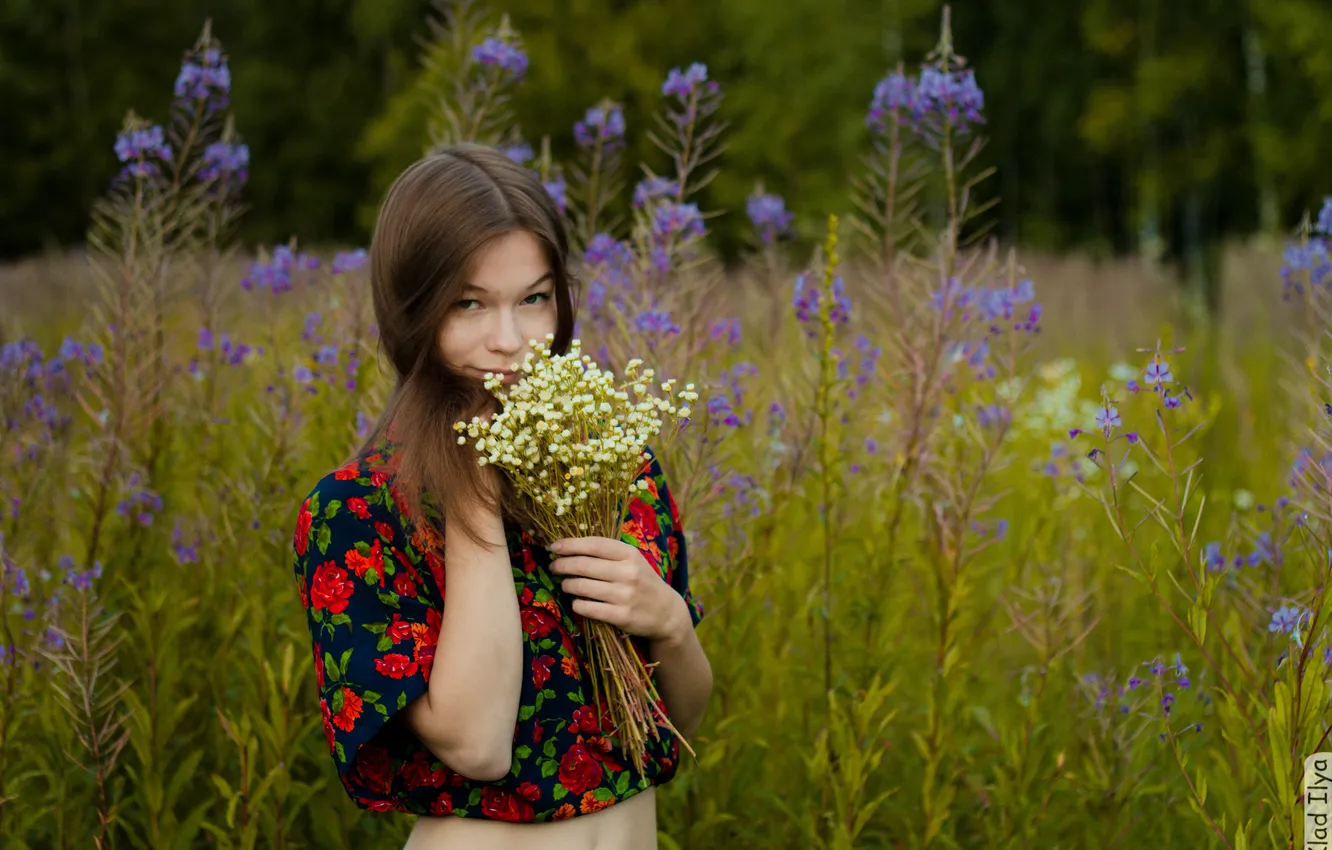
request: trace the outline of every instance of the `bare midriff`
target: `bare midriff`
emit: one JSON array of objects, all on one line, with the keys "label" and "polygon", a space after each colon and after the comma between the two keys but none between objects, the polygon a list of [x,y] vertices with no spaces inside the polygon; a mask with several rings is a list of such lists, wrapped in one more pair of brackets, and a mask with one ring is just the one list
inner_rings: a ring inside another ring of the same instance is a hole
[{"label": "bare midriff", "polygon": [[656,797],[654,785],[636,794],[598,811],[573,817],[565,820],[523,824],[477,818],[421,816],[403,850],[657,850]]}]

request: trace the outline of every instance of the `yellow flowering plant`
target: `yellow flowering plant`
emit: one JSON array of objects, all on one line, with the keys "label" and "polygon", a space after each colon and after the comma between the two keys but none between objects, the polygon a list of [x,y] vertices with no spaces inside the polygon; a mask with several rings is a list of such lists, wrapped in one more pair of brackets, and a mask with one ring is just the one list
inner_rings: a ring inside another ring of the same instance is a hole
[{"label": "yellow flowering plant", "polygon": [[[502,403],[502,410],[490,418],[455,422],[459,445],[471,442],[479,453],[478,463],[499,467],[531,505],[533,520],[546,541],[588,536],[619,538],[631,496],[649,487],[641,474],[652,457],[644,451],[647,443],[665,432],[663,443],[669,442],[690,413],[689,403],[698,399],[692,382],[677,392],[675,378],[659,384],[664,398],[652,394],[655,372],[636,357],[625,364],[623,381],[581,352],[579,339],[572,340],[568,354],[552,354],[553,333],[545,341],[531,340],[532,351],[516,367],[522,378],[506,387],[502,376],[488,372],[485,385]],[[602,695],[626,756],[642,771],[648,734],[659,740],[658,724],[679,734],[658,706],[659,697],[648,668],[634,650],[628,634],[612,624],[578,615],[595,704],[600,711]],[[676,421],[677,427],[663,428],[666,419]]]}]

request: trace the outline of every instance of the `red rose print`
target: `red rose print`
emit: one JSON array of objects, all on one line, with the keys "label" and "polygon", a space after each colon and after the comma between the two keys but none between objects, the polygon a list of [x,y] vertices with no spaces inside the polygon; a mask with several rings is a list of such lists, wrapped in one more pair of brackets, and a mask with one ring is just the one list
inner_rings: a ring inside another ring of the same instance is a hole
[{"label": "red rose print", "polygon": [[564,754],[558,772],[559,782],[574,795],[580,795],[602,783],[602,768],[598,761],[589,753],[585,744],[576,742]]},{"label": "red rose print", "polygon": [[416,597],[418,592],[417,584],[406,571],[401,571],[396,574],[394,580],[394,592],[403,597]]},{"label": "red rose print", "polygon": [[417,643],[414,650],[414,660],[419,664],[422,675],[428,682],[433,665],[436,648],[434,644],[424,645],[426,644]]},{"label": "red rose print", "polygon": [[358,497],[352,497],[346,501],[346,507],[354,512],[359,519],[367,519],[371,516],[369,507],[364,498]]},{"label": "red rose print", "polygon": [[520,596],[520,603],[524,605],[530,605],[534,598],[534,594],[531,588],[525,586]]},{"label": "red rose print", "polygon": [[317,684],[318,689],[322,692],[325,682],[325,667],[322,655],[321,649],[318,643],[314,644],[314,660]]},{"label": "red rose print", "polygon": [[532,742],[536,744],[540,743],[543,739],[543,728],[542,723],[538,722],[534,724]]},{"label": "red rose print", "polygon": [[439,797],[431,805],[430,810],[430,814],[434,816],[445,816],[452,815],[453,811],[452,803],[450,797]]},{"label": "red rose print", "polygon": [[361,800],[367,810],[381,812],[397,810],[394,802],[382,800],[376,801],[363,798]]},{"label": "red rose print", "polygon": [[522,782],[516,790],[518,794],[528,801],[534,802],[540,799],[541,795],[540,788],[536,785],[530,782]]},{"label": "red rose print", "polygon": [[354,571],[358,578],[364,580],[368,570],[372,568],[376,571],[379,585],[384,587],[385,579],[383,557],[380,541],[376,539],[371,545],[369,555],[362,555],[355,549],[348,550],[345,557],[347,567]]},{"label": "red rose print", "polygon": [[361,715],[363,706],[362,699],[348,688],[344,687],[341,690],[343,697],[343,709],[331,720],[335,726],[345,732],[351,732],[354,727],[354,722]]},{"label": "red rose print", "polygon": [[532,548],[525,545],[522,550],[523,562],[523,568],[525,573],[530,574],[536,570],[536,562],[534,557]]},{"label": "red rose print", "polygon": [[638,523],[642,527],[644,535],[643,539],[651,539],[657,537],[660,533],[660,528],[657,518],[657,510],[642,499],[632,499],[629,505],[629,513]]},{"label": "red rose print", "polygon": [[585,742],[590,755],[613,772],[617,772],[625,769],[618,761],[610,755],[613,745],[609,739],[598,734],[587,738]]},{"label": "red rose print", "polygon": [[381,747],[365,743],[361,748],[352,771],[352,778],[373,794],[388,794],[392,789],[393,778],[388,751]]},{"label": "red rose print", "polygon": [[316,609],[325,609],[335,614],[344,612],[354,591],[354,586],[348,579],[347,573],[333,561],[327,561],[318,568],[313,578],[310,594],[312,606]]},{"label": "red rose print", "polygon": [[441,787],[447,779],[448,768],[444,767],[437,769],[431,769],[431,758],[427,753],[419,751],[400,769],[400,775],[409,791],[422,787]]},{"label": "red rose print", "polygon": [[542,689],[550,677],[550,669],[555,659],[547,654],[534,659],[533,664],[533,679],[534,685],[538,690]]},{"label": "red rose print", "polygon": [[573,721],[568,730],[573,733],[588,733],[596,731],[598,726],[596,715],[592,708],[588,706],[580,706],[573,712]]},{"label": "red rose print", "polygon": [[389,524],[382,521],[377,521],[375,524],[375,528],[378,534],[387,540],[392,540],[394,535],[393,528]]},{"label": "red rose print", "polygon": [[303,608],[308,610],[309,606],[309,598],[304,575],[295,575],[299,597]]},{"label": "red rose print", "polygon": [[485,815],[493,819],[511,822],[531,822],[534,817],[534,811],[530,803],[507,789],[498,788],[492,785],[484,788],[482,798],[482,810]]},{"label": "red rose print", "polygon": [[407,656],[399,653],[389,653],[375,660],[376,670],[382,675],[395,679],[399,679],[417,674],[418,664]]},{"label": "red rose print", "polygon": [[354,462],[340,468],[335,471],[335,480],[342,481],[349,480],[353,480],[359,477],[359,466]]},{"label": "red rose print", "polygon": [[323,717],[323,724],[328,746],[330,753],[334,752],[335,742],[335,733],[331,713],[327,701],[321,701],[321,705]]},{"label": "red rose print", "polygon": [[395,612],[391,623],[386,627],[385,634],[395,643],[411,638],[412,634],[412,624],[402,619],[400,614]]},{"label": "red rose print", "polygon": [[294,535],[294,543],[297,553],[301,556],[305,556],[308,549],[309,534],[312,523],[312,516],[309,509],[311,499],[307,498],[300,508]]},{"label": "red rose print", "polygon": [[647,491],[655,501],[660,496],[655,478],[649,477],[646,479],[648,488]]},{"label": "red rose print", "polygon": [[372,487],[378,488],[382,486],[388,481],[388,475],[381,471],[375,471],[370,475]]},{"label": "red rose print", "polygon": [[432,549],[425,550],[425,559],[437,586],[440,590],[441,595],[445,594],[446,587],[445,578],[445,564],[442,558]]},{"label": "red rose print", "polygon": [[549,634],[551,630],[557,626],[557,622],[550,613],[539,607],[525,607],[520,610],[520,617],[524,631],[533,638],[542,638]]}]

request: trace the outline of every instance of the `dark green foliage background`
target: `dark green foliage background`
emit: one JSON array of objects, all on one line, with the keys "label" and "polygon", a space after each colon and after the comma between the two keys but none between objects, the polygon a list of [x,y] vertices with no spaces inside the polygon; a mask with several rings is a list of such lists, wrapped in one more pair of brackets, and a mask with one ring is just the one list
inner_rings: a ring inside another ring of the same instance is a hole
[{"label": "dark green foliage background", "polygon": [[[1294,220],[1332,188],[1323,171],[1332,146],[1332,8],[1317,0],[1011,0],[983,3],[953,3],[956,49],[973,62],[986,92],[990,163],[999,166],[999,233],[1032,247],[1105,253],[1140,250],[1144,223],[1155,223],[1169,255]],[[117,169],[111,145],[127,108],[163,121],[182,52],[209,17],[230,56],[237,127],[252,149],[244,240],[269,244],[296,235],[312,243],[365,243],[378,197],[396,171],[421,152],[420,114],[397,102],[410,87],[432,6],[425,0],[79,0],[4,0],[0,13],[0,257],[13,258],[81,242],[90,205]],[[603,95],[624,102],[634,145],[628,161],[665,166],[641,132],[659,100],[659,84],[668,68],[702,60],[728,92],[724,114],[733,123],[722,175],[703,200],[732,213],[716,225],[722,248],[735,247],[744,228],[743,201],[757,181],[786,196],[806,226],[816,228],[825,213],[849,211],[848,177],[869,140],[862,120],[874,83],[901,58],[915,65],[937,40],[941,4],[933,0],[643,0],[509,0],[500,6],[527,41],[532,67],[514,102],[521,125],[534,146],[548,133],[557,156],[572,153],[571,123]]]}]

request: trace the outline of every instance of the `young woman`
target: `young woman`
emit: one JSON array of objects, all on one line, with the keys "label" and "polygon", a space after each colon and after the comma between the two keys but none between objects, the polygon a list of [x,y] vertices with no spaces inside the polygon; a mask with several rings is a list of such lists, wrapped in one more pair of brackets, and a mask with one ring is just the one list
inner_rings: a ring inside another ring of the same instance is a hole
[{"label": "young woman", "polygon": [[396,388],[372,434],[344,465],[319,479],[300,508],[293,541],[298,592],[307,611],[325,734],[339,779],[361,808],[420,814],[407,850],[635,850],[656,847],[655,787],[675,777],[683,749],[677,736],[659,729],[641,773],[624,757],[603,706],[593,705],[574,613],[612,623],[630,634],[645,663],[657,662],[654,677],[671,722],[688,738],[701,722],[712,685],[711,669],[694,631],[704,612],[689,590],[686,549],[677,507],[655,455],[643,474],[649,489],[631,499],[621,537],[538,541],[513,488],[493,467],[478,465],[474,447],[458,444],[453,422],[497,413],[499,403],[483,386],[485,372],[506,372],[522,360],[531,340],[554,334],[554,351],[567,352],[574,322],[565,228],[550,197],[533,173],[489,148],[462,145],[420,160],[399,176],[382,203],[370,250],[371,283],[381,346],[397,374]]}]

